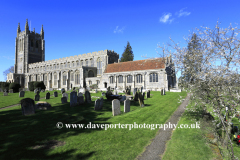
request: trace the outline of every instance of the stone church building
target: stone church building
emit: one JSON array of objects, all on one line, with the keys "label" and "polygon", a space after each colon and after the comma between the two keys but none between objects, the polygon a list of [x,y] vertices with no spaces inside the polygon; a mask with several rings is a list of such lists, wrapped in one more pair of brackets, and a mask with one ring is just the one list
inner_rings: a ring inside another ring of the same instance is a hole
[{"label": "stone church building", "polygon": [[159,58],[134,61],[124,62],[119,62],[119,55],[112,50],[105,50],[79,55],[56,59],[54,60],[45,61],[45,49],[44,30],[42,25],[40,34],[35,32],[35,28],[33,31],[29,31],[28,21],[26,21],[25,30],[21,32],[20,26],[18,23],[17,36],[15,40],[15,58],[14,73],[9,73],[7,76],[7,82],[18,82],[23,88],[28,88],[28,82],[35,81],[43,81],[46,86],[46,89],[59,89],[63,88],[68,89],[75,87],[90,86],[97,83],[99,89],[103,90],[108,87],[121,89],[125,89],[128,85],[134,88],[138,88],[143,87],[144,89],[157,90],[170,87],[175,87],[176,83],[176,76],[174,70],[171,69],[173,65],[171,57]]}]

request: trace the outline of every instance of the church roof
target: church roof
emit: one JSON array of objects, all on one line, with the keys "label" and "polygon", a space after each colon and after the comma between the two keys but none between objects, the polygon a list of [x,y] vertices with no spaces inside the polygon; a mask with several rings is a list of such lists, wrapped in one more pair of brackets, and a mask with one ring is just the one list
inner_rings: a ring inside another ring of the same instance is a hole
[{"label": "church roof", "polygon": [[149,59],[133,61],[123,62],[118,63],[108,64],[104,73],[121,72],[132,71],[141,70],[158,69],[165,68],[165,64],[163,59],[161,58],[157,58],[155,59]]}]

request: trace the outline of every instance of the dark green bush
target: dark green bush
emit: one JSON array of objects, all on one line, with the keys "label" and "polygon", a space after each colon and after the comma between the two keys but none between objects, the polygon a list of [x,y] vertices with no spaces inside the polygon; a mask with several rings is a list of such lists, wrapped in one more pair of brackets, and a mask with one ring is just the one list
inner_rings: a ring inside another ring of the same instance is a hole
[{"label": "dark green bush", "polygon": [[9,89],[13,89],[13,93],[19,92],[19,88],[21,88],[21,85],[19,83],[15,82],[14,82],[9,85]]},{"label": "dark green bush", "polygon": [[38,81],[34,82],[34,90],[37,88],[41,88],[41,90],[44,89],[45,91],[46,88],[43,81]]},{"label": "dark green bush", "polygon": [[28,82],[28,85],[29,91],[34,91],[34,82]]},{"label": "dark green bush", "polygon": [[1,82],[1,87],[4,92],[5,88],[8,92],[9,91],[9,87],[10,83],[6,82]]}]

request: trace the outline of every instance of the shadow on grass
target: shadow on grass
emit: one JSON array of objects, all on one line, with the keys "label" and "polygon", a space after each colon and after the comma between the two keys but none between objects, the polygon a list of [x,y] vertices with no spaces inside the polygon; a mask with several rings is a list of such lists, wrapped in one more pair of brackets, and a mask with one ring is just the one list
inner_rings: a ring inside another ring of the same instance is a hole
[{"label": "shadow on grass", "polygon": [[[46,141],[51,141],[55,140],[62,141],[70,136],[78,135],[81,136],[81,134],[86,133],[95,132],[103,129],[90,129],[70,128],[66,128],[65,124],[87,124],[96,122],[99,124],[107,124],[106,121],[111,117],[107,118],[102,117],[97,119],[98,116],[103,114],[101,111],[99,112],[94,111],[94,101],[90,104],[85,104],[80,106],[70,107],[70,103],[62,104],[54,104],[53,108],[49,110],[37,110],[34,115],[27,116],[23,116],[20,108],[12,110],[5,110],[0,112],[0,125],[1,129],[0,136],[0,141],[1,145],[0,150],[0,159],[47,159],[86,159],[92,156],[96,152],[82,153],[76,154],[77,150],[70,148],[64,148],[65,150],[60,152],[62,154],[56,153],[57,154],[51,153],[50,155],[51,148],[47,148],[33,149],[32,146],[38,146],[39,142]],[[104,110],[111,111],[111,104],[105,100],[104,103]],[[57,129],[56,124],[61,121],[64,125],[63,129]],[[71,148],[75,146],[70,145]]]}]

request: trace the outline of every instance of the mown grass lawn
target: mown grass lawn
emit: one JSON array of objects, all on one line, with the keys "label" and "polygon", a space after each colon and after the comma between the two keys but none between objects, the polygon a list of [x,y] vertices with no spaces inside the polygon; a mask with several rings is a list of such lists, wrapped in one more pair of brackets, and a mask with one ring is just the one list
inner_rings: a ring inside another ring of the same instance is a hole
[{"label": "mown grass lawn", "polygon": [[[180,104],[178,100],[180,94],[184,99],[188,93],[184,92],[178,93],[166,92],[166,96],[161,96],[160,92],[152,91],[151,94],[151,98],[144,101],[146,107],[140,108],[138,102],[131,101],[130,113],[123,113],[124,107],[122,102],[121,105],[121,115],[113,117],[112,114],[112,105],[110,100],[110,102],[104,99],[103,110],[101,111],[94,111],[94,102],[91,104],[85,104],[80,106],[70,107],[70,103],[64,104],[60,104],[62,96],[56,97],[51,96],[49,100],[43,100],[50,103],[54,107],[50,110],[37,110],[35,115],[23,116],[21,112],[20,106],[0,110],[0,126],[1,130],[0,135],[0,159],[122,159],[135,159],[138,155],[144,151],[145,146],[149,144],[151,139],[155,137],[159,129],[152,130],[150,129],[133,129],[129,130],[128,128],[104,129],[84,129],[74,128],[67,129],[65,126],[61,129],[57,129],[56,124],[61,121],[64,124],[85,124],[85,126],[91,122],[93,124],[134,124],[134,122],[137,124],[164,124],[177,108]],[[50,149],[41,148],[35,149],[50,140],[64,141],[65,145]],[[90,95],[100,97],[101,93],[97,93]],[[97,98],[92,98],[93,102]],[[70,95],[68,101],[69,103]]]},{"label": "mown grass lawn", "polygon": [[170,141],[168,141],[165,153],[164,154],[162,159],[165,160],[183,160],[181,159],[187,160],[200,159],[198,160],[213,159],[215,155],[214,156],[211,150],[211,149],[207,144],[207,142],[203,137],[204,132],[201,129],[197,128],[180,128],[180,124],[185,124],[191,127],[191,124],[196,124],[197,121],[199,125],[200,124],[197,120],[195,116],[192,115],[191,109],[192,103],[188,103],[190,104],[187,106],[185,111],[181,117],[176,128],[173,132],[173,134]]}]

